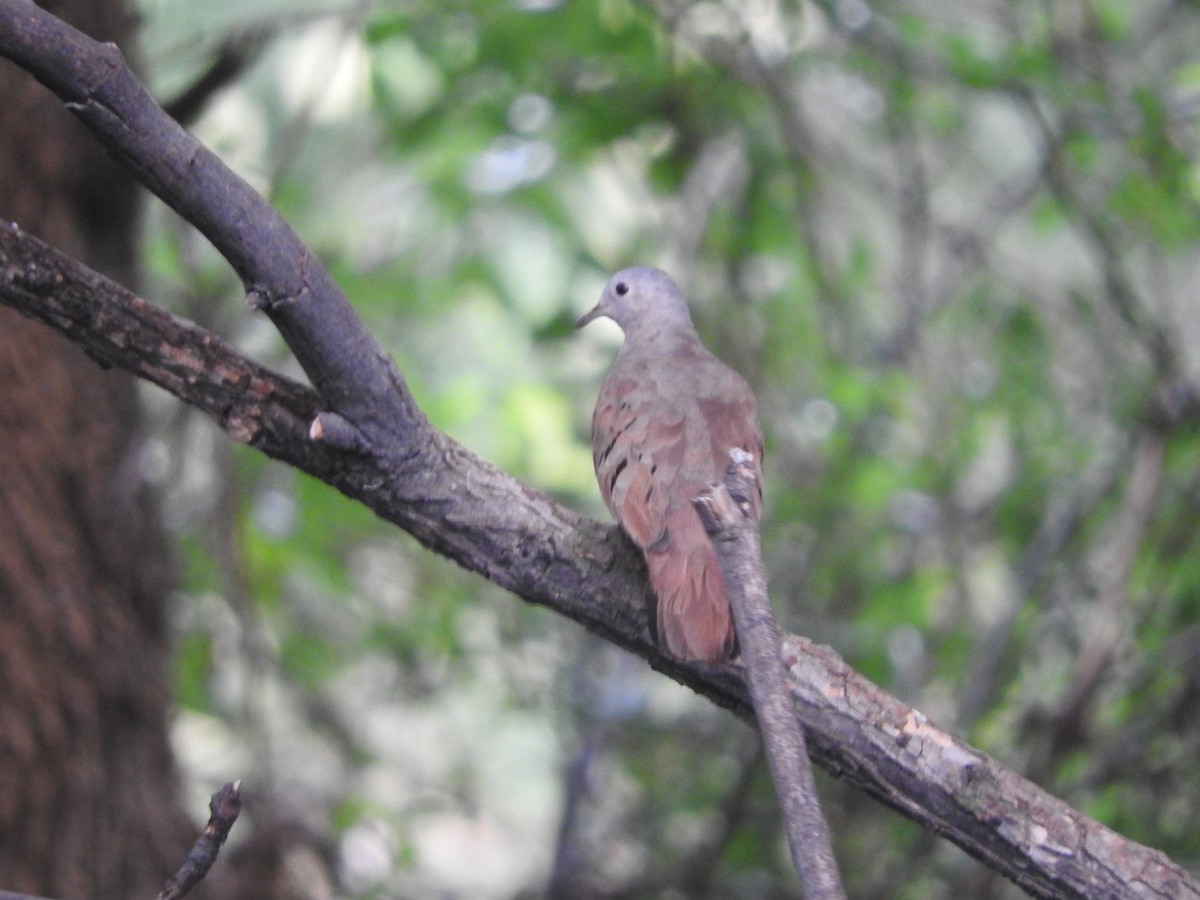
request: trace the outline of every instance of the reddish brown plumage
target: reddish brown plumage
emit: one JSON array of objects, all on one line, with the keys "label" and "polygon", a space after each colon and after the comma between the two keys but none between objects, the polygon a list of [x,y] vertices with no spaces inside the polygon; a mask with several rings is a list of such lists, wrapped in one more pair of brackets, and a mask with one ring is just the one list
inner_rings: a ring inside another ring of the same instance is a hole
[{"label": "reddish brown plumage", "polygon": [[581,319],[581,325],[598,315],[610,315],[625,329],[626,341],[601,389],[592,422],[594,463],[602,497],[623,528],[644,552],[657,605],[658,636],[665,649],[677,658],[718,663],[728,660],[736,644],[731,613],[713,548],[690,501],[710,483],[721,480],[732,448],[747,450],[761,467],[762,443],[753,394],[744,380],[705,349],[692,327],[685,303],[672,282],[658,270],[636,269],[619,272],[609,283],[596,310]]}]

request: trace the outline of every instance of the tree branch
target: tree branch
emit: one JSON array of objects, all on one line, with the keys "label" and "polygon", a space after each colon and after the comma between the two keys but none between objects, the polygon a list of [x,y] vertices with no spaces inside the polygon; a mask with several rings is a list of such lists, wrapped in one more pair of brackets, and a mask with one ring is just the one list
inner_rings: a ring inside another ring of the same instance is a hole
[{"label": "tree branch", "polygon": [[[618,530],[586,518],[529,489],[425,424],[421,465],[406,465],[349,440],[362,434],[339,415],[321,411],[321,398],[310,388],[290,380],[245,357],[213,333],[158,308],[10,224],[0,224],[0,301],[66,335],[104,367],[120,367],[165,389],[215,419],[230,437],[326,482],[412,534],[426,546],[535,603],[549,605],[607,639],[648,659],[657,656],[645,622],[642,566]],[[721,704],[734,709],[748,702],[736,687],[719,692]],[[661,665],[694,686],[698,677],[664,659]],[[601,584],[593,589],[594,568],[602,568]]]},{"label": "tree branch", "polygon": [[[163,313],[14,229],[0,226],[0,298],[87,346],[95,358],[147,377],[218,419],[230,435],[321,479],[406,530],[427,547],[526,599],[557,610],[747,720],[753,712],[738,668],[710,671],[664,658],[651,641],[644,614],[648,591],[642,560],[619,530],[582,517],[481,460],[428,425],[394,368],[325,273],[276,212],[158,109],[125,68],[116,49],[91,42],[26,0],[0,0],[0,51],[48,83],[138,177],[205,232],[242,276],[252,299],[274,320],[320,394],[272,374],[197,327]],[[1200,898],[1200,883],[1162,854],[1125,840],[945,732],[850,669],[835,653],[798,638],[787,639],[790,683],[815,761],[891,807],[950,839],[1035,895],[1050,897],[1139,896]],[[332,440],[310,438],[308,427],[323,409],[322,428]]]},{"label": "tree branch", "polygon": [[750,454],[734,448],[722,484],[713,485],[693,502],[714,545],[732,611],[765,752],[780,801],[791,855],[807,897],[817,900],[834,900],[845,897],[826,821],[820,807],[803,730],[797,718],[783,663],[781,637],[769,600],[756,518],[752,513],[750,498],[758,495],[758,484]]},{"label": "tree branch", "polygon": [[262,27],[251,29],[227,38],[218,46],[204,71],[175,98],[163,104],[167,114],[185,127],[193,123],[208,106],[213,97],[227,86],[233,83],[254,63],[260,58],[273,32],[274,27]]},{"label": "tree branch", "polygon": [[159,894],[157,900],[177,900],[189,893],[194,886],[202,880],[211,868],[241,810],[240,782],[230,782],[222,786],[210,799],[210,819],[194,843],[184,863],[178,871],[167,883]]},{"label": "tree branch", "polygon": [[24,68],[58,95],[65,104],[144,185],[201,231],[234,268],[245,285],[249,302],[272,319],[326,404],[355,425],[368,443],[414,454],[427,425],[394,366],[329,275],[277,211],[157,105],[126,64],[116,45],[98,43],[30,2],[7,0],[0,5],[0,53]]}]

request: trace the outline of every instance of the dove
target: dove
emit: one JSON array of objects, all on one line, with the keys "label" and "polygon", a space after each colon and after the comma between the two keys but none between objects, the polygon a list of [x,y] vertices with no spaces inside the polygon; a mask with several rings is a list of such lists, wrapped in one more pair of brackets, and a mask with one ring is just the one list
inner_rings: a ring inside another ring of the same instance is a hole
[{"label": "dove", "polygon": [[[625,334],[623,343],[601,387],[592,421],[593,462],[601,496],[617,521],[644,555],[656,604],[657,637],[661,647],[675,659],[718,664],[728,661],[737,649],[732,616],[716,553],[691,502],[711,483],[721,481],[733,447],[752,454],[760,485],[763,444],[755,397],[746,381],[704,347],[692,322],[687,302],[671,277],[657,268],[637,267],[618,271],[608,282],[597,305],[576,322],[577,329],[600,317],[612,318]],[[752,500],[756,520],[761,512],[761,495]]]}]

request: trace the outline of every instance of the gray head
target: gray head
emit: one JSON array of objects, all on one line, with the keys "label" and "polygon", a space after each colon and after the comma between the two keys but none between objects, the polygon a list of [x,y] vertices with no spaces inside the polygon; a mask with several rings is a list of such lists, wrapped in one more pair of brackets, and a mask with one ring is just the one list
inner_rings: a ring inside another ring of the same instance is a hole
[{"label": "gray head", "polygon": [[674,281],[664,271],[649,267],[634,267],[618,271],[606,284],[598,304],[577,321],[576,328],[580,328],[599,317],[607,317],[618,323],[628,339],[636,334],[683,329],[689,332],[694,331],[686,302]]}]

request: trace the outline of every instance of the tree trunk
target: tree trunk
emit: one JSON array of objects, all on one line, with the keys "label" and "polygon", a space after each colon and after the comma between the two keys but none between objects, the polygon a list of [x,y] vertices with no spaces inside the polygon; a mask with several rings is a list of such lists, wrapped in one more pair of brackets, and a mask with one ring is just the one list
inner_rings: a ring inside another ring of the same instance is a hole
[{"label": "tree trunk", "polygon": [[[0,889],[71,898],[151,896],[182,860],[193,834],[176,804],[176,781],[167,733],[169,673],[163,610],[167,569],[156,517],[139,486],[134,384],[125,374],[100,371],[79,349],[41,325],[0,308]],[[133,280],[136,196],[133,184],[52,96],[25,73],[0,59],[0,214],[127,284]],[[131,25],[120,0],[75,0],[44,5],[96,37],[124,45]]]}]

